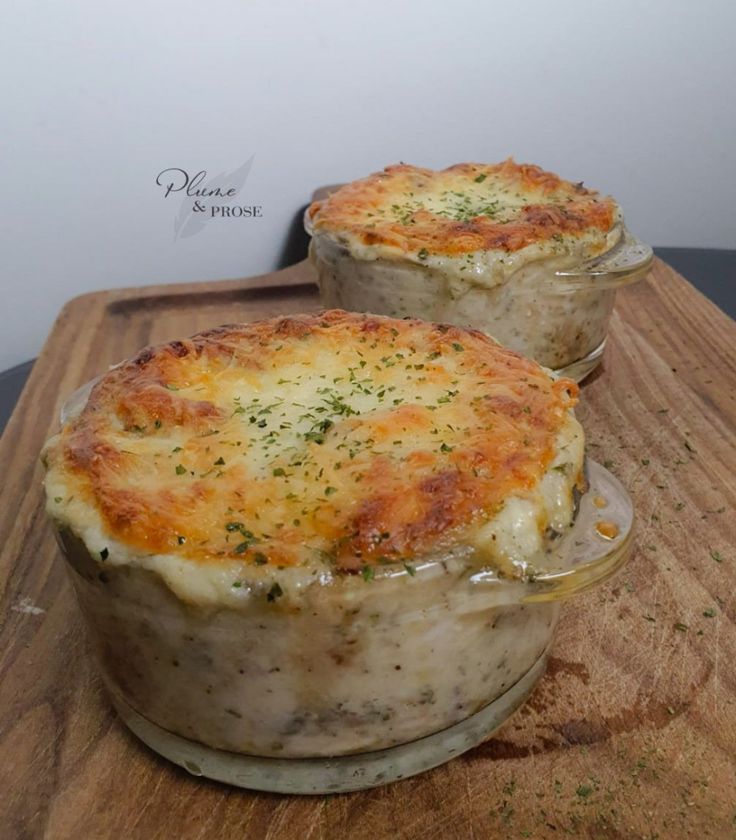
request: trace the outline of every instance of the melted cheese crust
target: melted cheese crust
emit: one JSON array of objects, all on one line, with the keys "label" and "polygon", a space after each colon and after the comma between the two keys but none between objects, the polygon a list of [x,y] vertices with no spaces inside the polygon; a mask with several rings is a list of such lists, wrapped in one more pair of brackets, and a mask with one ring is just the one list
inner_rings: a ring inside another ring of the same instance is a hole
[{"label": "melted cheese crust", "polygon": [[57,522],[84,536],[92,552],[112,544],[139,557],[164,556],[176,576],[189,564],[219,564],[227,569],[296,566],[353,571],[378,563],[411,560],[460,544],[472,547],[486,563],[504,551],[508,560],[523,560],[540,547],[548,530],[571,524],[573,488],[582,480],[582,433],[572,413],[578,387],[570,380],[555,380],[542,368],[472,329],[334,311],[317,315],[289,316],[250,324],[226,326],[146,350],[108,372],[96,385],[83,409],[46,446],[48,510]]},{"label": "melted cheese crust", "polygon": [[522,262],[520,251],[530,259],[571,254],[584,258],[597,256],[612,246],[612,235],[622,217],[615,200],[561,178],[534,165],[518,164],[511,159],[499,164],[457,164],[439,172],[406,164],[394,165],[341,188],[324,201],[315,201],[307,211],[314,233],[330,235],[348,247],[360,259],[408,259],[431,267],[437,259],[445,269],[449,258],[466,258],[474,266],[480,254],[491,254],[500,259],[516,253],[516,267]]}]

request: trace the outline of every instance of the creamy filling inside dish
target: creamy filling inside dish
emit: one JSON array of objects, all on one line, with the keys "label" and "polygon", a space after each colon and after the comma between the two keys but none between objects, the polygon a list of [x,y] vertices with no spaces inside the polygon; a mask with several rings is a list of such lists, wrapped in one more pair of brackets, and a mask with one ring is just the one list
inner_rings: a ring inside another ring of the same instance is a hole
[{"label": "creamy filling inside dish", "polygon": [[311,248],[312,260],[316,268],[322,302],[327,306],[403,317],[410,313],[415,317],[481,329],[506,346],[532,358],[547,367],[557,369],[584,357],[600,346],[605,338],[615,298],[615,289],[581,285],[572,291],[553,276],[557,266],[542,262],[533,262],[521,267],[509,282],[488,286],[454,278],[439,267],[423,268],[410,262],[356,259],[350,251],[329,239],[314,238]]}]

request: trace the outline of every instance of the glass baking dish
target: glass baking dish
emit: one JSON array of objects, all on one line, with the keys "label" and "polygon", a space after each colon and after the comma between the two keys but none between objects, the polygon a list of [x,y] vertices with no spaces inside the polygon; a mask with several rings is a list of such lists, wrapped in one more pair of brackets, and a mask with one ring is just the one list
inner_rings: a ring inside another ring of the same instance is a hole
[{"label": "glass baking dish", "polygon": [[[103,554],[90,552],[80,536],[58,525],[56,530],[102,675],[116,709],[127,726],[152,749],[193,773],[248,788],[288,793],[324,793],[373,787],[427,770],[478,744],[501,725],[524,701],[543,674],[563,600],[607,579],[631,554],[634,514],[630,499],[618,480],[596,462],[586,463],[587,491],[580,497],[575,525],[556,540],[539,568],[519,570],[518,577],[502,577],[490,567],[479,567],[467,551],[456,550],[409,564],[378,565],[370,581],[360,574],[324,573],[302,588],[298,602],[284,598],[266,604],[262,597],[250,597],[247,566],[242,573],[243,596],[236,606],[206,606],[182,601],[153,570],[116,562],[114,543]],[[292,577],[299,568],[272,568],[273,583],[289,593],[300,589]],[[62,412],[65,420],[82,408],[90,387],[78,391]]]},{"label": "glass baking dish", "polygon": [[643,278],[654,260],[652,249],[635,237],[620,223],[611,231],[612,248],[595,258],[577,264],[569,256],[542,259],[523,265],[501,282],[490,281],[481,266],[461,278],[409,260],[361,259],[331,235],[314,230],[308,211],[305,215],[305,228],[312,237],[309,256],[316,270],[322,303],[327,307],[402,317],[408,316],[480,329],[506,346],[569,378],[580,381],[600,363],[617,289]]}]

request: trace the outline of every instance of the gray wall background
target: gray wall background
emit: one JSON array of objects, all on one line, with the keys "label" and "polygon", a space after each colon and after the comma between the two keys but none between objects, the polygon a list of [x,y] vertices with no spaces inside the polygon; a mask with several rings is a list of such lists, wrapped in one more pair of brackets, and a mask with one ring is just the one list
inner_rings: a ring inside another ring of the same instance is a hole
[{"label": "gray wall background", "polygon": [[[324,0],[304,4],[282,0],[223,0],[214,4],[168,0],[110,5],[78,0],[55,4],[30,0],[6,5],[2,67],[2,315],[0,369],[36,355],[62,303],[78,293],[108,287],[241,276],[271,270],[279,264],[294,214],[316,186],[353,179],[400,160],[438,168],[463,160],[494,162],[511,154],[617,196],[633,231],[654,245],[736,247],[733,199],[736,182],[736,4],[722,0],[696,4],[682,0],[606,3],[577,0],[530,0],[517,4],[375,0],[370,5]],[[234,204],[262,206],[262,219],[224,218],[174,229],[190,208],[177,193],[165,198],[155,176],[168,167],[226,175],[221,184],[244,180],[242,166],[253,159]]]}]

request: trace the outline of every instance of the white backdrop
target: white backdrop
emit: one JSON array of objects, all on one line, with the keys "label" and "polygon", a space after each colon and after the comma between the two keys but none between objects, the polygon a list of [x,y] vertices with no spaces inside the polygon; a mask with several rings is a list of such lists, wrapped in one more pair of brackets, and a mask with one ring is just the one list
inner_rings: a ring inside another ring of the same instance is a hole
[{"label": "white backdrop", "polygon": [[[528,0],[518,4],[376,0],[367,5],[337,0],[220,0],[216,3],[164,0],[110,4],[81,0],[53,3],[26,0],[5,7],[2,79],[3,208],[0,370],[36,355],[63,301],[84,291],[118,286],[241,276],[271,270],[280,263],[290,223],[315,186],[353,179],[397,160],[437,167],[465,160],[496,161],[511,154],[617,196],[632,230],[655,245],[735,247],[736,127],[736,6],[729,0],[659,0],[606,3],[583,0]],[[252,157],[252,166],[231,205],[260,205],[263,217],[214,219],[201,226],[190,216],[174,239],[174,225],[182,207],[182,192],[165,196],[155,177],[166,168],[236,174],[219,182],[226,187]]]}]

